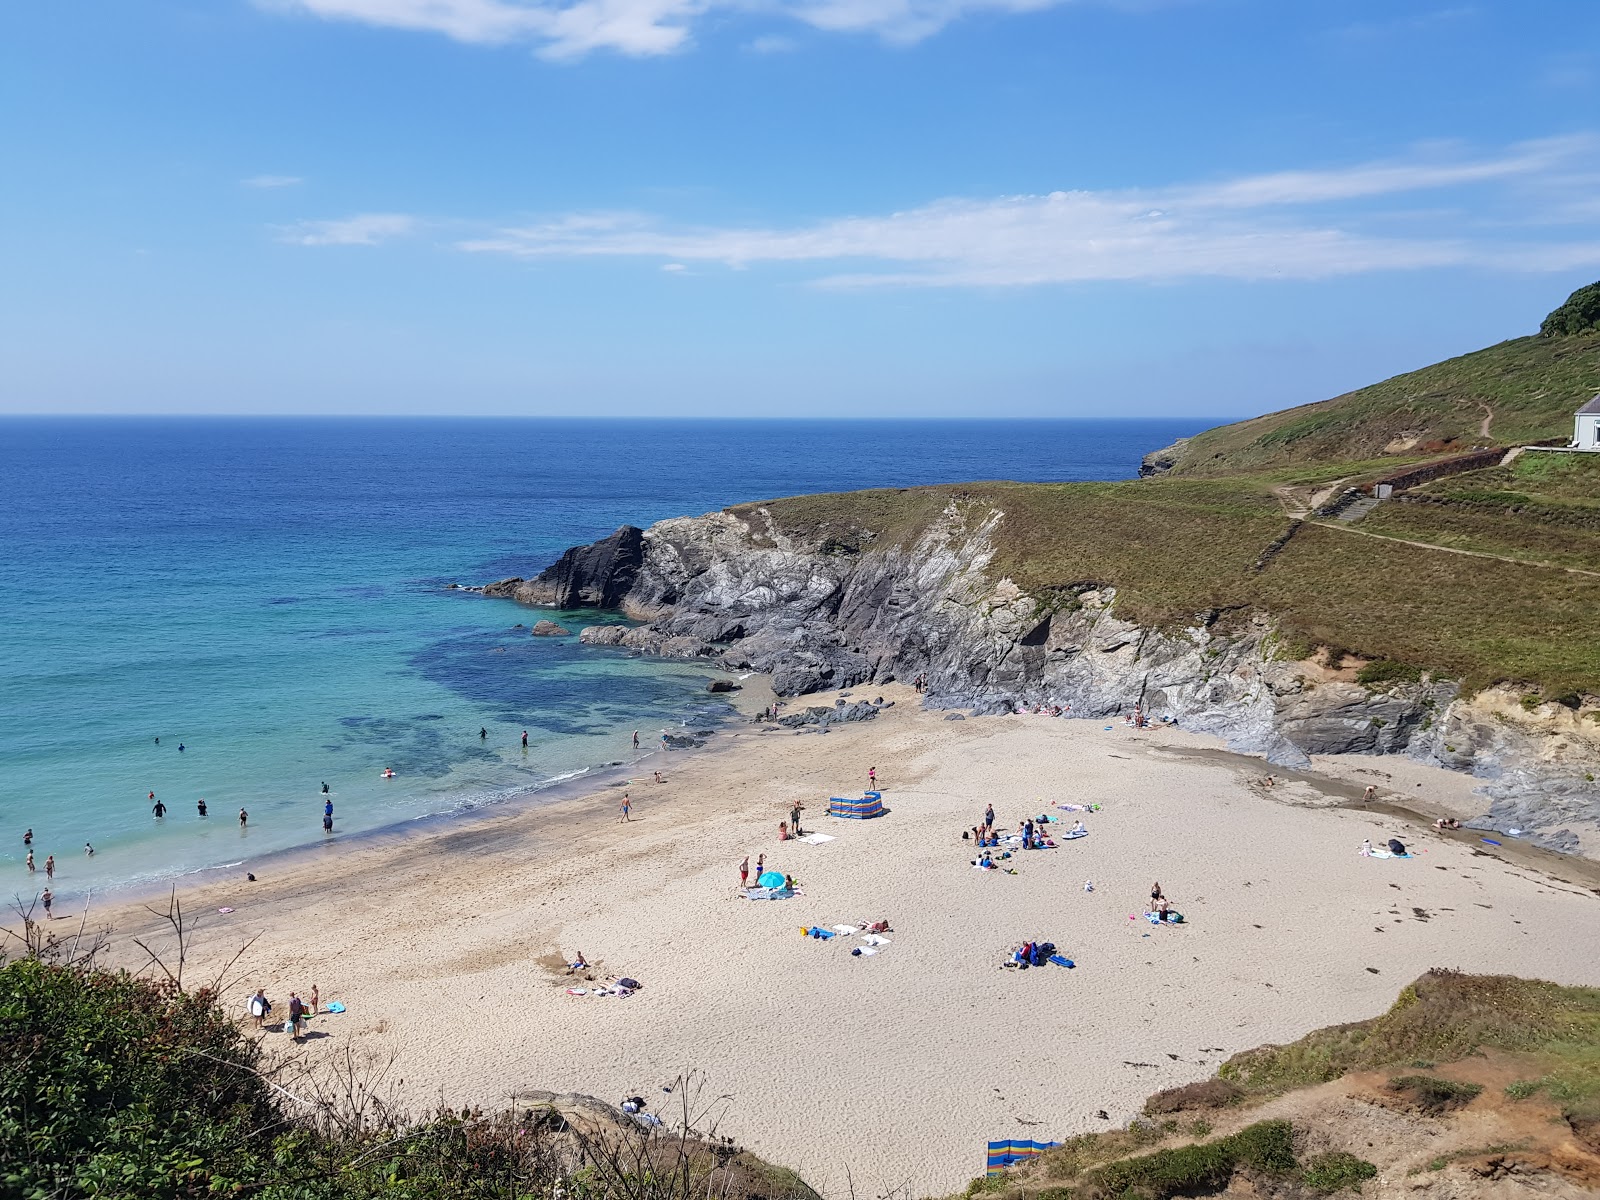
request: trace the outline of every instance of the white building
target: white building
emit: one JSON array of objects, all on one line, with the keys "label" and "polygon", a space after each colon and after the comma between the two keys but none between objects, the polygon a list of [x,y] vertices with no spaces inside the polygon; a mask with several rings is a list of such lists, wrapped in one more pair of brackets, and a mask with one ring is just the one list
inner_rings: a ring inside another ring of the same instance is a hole
[{"label": "white building", "polygon": [[1597,395],[1577,411],[1575,418],[1575,426],[1573,448],[1590,451],[1600,451],[1600,395]]}]

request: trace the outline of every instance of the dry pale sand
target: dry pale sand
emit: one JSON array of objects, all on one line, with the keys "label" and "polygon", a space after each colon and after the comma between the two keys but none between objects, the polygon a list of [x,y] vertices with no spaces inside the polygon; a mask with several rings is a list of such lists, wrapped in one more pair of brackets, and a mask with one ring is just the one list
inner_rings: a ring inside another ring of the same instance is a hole
[{"label": "dry pale sand", "polygon": [[[876,721],[820,735],[742,730],[719,735],[719,750],[665,758],[666,784],[634,786],[635,820],[617,824],[617,793],[511,809],[419,837],[351,843],[290,864],[267,864],[261,883],[210,883],[185,895],[190,912],[206,912],[197,963],[257,934],[228,1002],[264,985],[283,1013],[290,988],[346,1002],[348,1014],[319,1017],[301,1054],[324,1055],[350,1045],[396,1050],[409,1098],[500,1105],[521,1088],[662,1098],[659,1085],[692,1068],[732,1098],[721,1129],[832,1195],[908,1185],[913,1195],[952,1192],[981,1171],[988,1138],[1060,1136],[1128,1120],[1148,1092],[1208,1075],[1228,1053],[1382,1011],[1403,984],[1433,965],[1600,985],[1592,934],[1599,901],[1589,890],[1378,815],[1328,807],[1307,777],[1262,789],[1262,767],[1218,753],[1210,738],[1021,715],[952,722],[918,709],[907,689],[882,689],[899,703]],[[1015,857],[1016,875],[972,870],[960,830],[977,822],[987,800],[1009,825],[1053,802],[1100,802],[1088,839]],[[629,999],[571,997],[538,959],[579,949],[609,972],[635,976],[647,986]],[[778,903],[736,899],[738,860],[760,853],[802,881],[804,896]],[[852,938],[802,939],[801,925],[890,918],[893,944],[875,957],[851,957]],[[856,795],[876,765],[891,815],[864,823],[822,816],[829,794]],[[1049,939],[1077,961],[1076,969],[1001,970],[1008,949],[1025,938]],[[837,839],[822,846],[777,842],[777,825],[795,798],[807,803],[808,825]],[[1182,928],[1153,928],[1137,915],[1156,879],[1189,919]],[[1359,858],[1359,843],[1397,834],[1425,853],[1407,862]],[[100,915],[117,926],[115,953],[133,956],[129,935],[151,926],[149,915],[127,907]],[[1435,774],[1441,804],[1460,781]]]}]

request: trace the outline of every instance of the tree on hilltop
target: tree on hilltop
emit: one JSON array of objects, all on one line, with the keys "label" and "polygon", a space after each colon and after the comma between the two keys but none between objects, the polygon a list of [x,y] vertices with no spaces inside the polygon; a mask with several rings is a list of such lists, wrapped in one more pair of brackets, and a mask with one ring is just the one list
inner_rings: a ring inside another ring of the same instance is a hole
[{"label": "tree on hilltop", "polygon": [[1540,337],[1557,337],[1582,333],[1600,328],[1600,280],[1574,291],[1563,304],[1548,315],[1540,326]]}]

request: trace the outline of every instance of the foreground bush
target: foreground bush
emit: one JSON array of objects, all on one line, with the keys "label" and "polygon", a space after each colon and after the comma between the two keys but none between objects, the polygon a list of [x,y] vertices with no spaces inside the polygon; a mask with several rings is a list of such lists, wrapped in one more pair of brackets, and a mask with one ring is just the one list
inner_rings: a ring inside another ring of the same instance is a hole
[{"label": "foreground bush", "polygon": [[383,1097],[384,1071],[347,1054],[312,1071],[291,1068],[284,1088],[254,1042],[222,1014],[209,990],[187,993],[174,981],[160,983],[66,961],[37,946],[27,957],[0,964],[0,1200],[160,1200],[236,1196],[267,1200],[526,1200],[559,1194],[570,1200],[817,1200],[801,1180],[698,1131],[687,1101],[679,1128],[651,1134],[606,1106],[589,1102],[589,1120],[573,1120],[549,1105],[519,1112],[439,1111],[420,1119],[403,1115]]}]

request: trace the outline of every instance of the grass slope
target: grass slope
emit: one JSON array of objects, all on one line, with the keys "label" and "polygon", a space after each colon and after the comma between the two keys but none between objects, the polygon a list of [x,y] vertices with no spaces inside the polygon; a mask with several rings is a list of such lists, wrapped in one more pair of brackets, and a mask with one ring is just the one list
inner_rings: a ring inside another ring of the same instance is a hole
[{"label": "grass slope", "polygon": [[1189,441],[1172,471],[1180,475],[1218,475],[1394,456],[1397,462],[1480,445],[1509,445],[1571,435],[1573,412],[1600,389],[1600,331],[1569,336],[1518,338],[1392,378],[1345,395],[1208,430]]},{"label": "grass slope", "polygon": [[[1042,485],[994,483],[797,497],[733,510],[752,517],[759,507],[789,536],[845,554],[913,541],[951,505],[978,520],[995,508],[1005,514],[995,530],[994,575],[1005,575],[1042,601],[1069,603],[1074,592],[1101,585],[1116,586],[1118,615],[1140,623],[1167,628],[1196,624],[1204,615],[1237,608],[1271,612],[1290,639],[1331,646],[1369,658],[1396,660],[1480,687],[1500,680],[1527,683],[1554,695],[1600,690],[1600,579],[1423,549],[1340,530],[1305,525],[1261,573],[1252,570],[1258,558],[1290,525],[1265,478],[1167,478],[1119,483]],[[1592,543],[1536,541],[1492,516],[1474,542],[1517,557],[1590,562],[1600,569],[1600,533]],[[1359,528],[1448,543],[1444,521],[1427,507],[1390,505]]]},{"label": "grass slope", "polygon": [[[1539,981],[1433,970],[1404,989],[1388,1012],[1370,1020],[1322,1029],[1288,1045],[1259,1047],[1228,1059],[1215,1078],[1156,1094],[1147,1103],[1144,1117],[1127,1128],[1075,1137],[1002,1175],[974,1180],[966,1195],[1059,1200],[1161,1199],[1218,1194],[1243,1175],[1259,1196],[1295,1196],[1358,1191],[1378,1170],[1349,1149],[1309,1149],[1343,1141],[1371,1147],[1317,1088],[1340,1079],[1373,1101],[1420,1113],[1435,1122],[1420,1132],[1413,1117],[1401,1123],[1410,1145],[1385,1145],[1377,1153],[1404,1160],[1469,1137],[1503,1130],[1507,1142],[1531,1128],[1562,1151],[1556,1161],[1526,1153],[1523,1174],[1533,1180],[1543,1171],[1587,1178],[1596,1163],[1595,1121],[1600,1114],[1600,989],[1567,987]],[[1436,1075],[1482,1073],[1487,1065],[1509,1079],[1495,1096],[1484,1096],[1485,1086]],[[1426,1171],[1441,1170],[1453,1159],[1490,1157],[1500,1147],[1477,1145],[1456,1149],[1426,1165]],[[1453,1138],[1448,1119],[1484,1097],[1471,1129]],[[1380,1095],[1351,1082],[1351,1076],[1380,1076]],[[1452,1195],[1496,1195],[1498,1183]],[[1433,1182],[1425,1177],[1416,1184],[1400,1183],[1406,1193]]]}]

